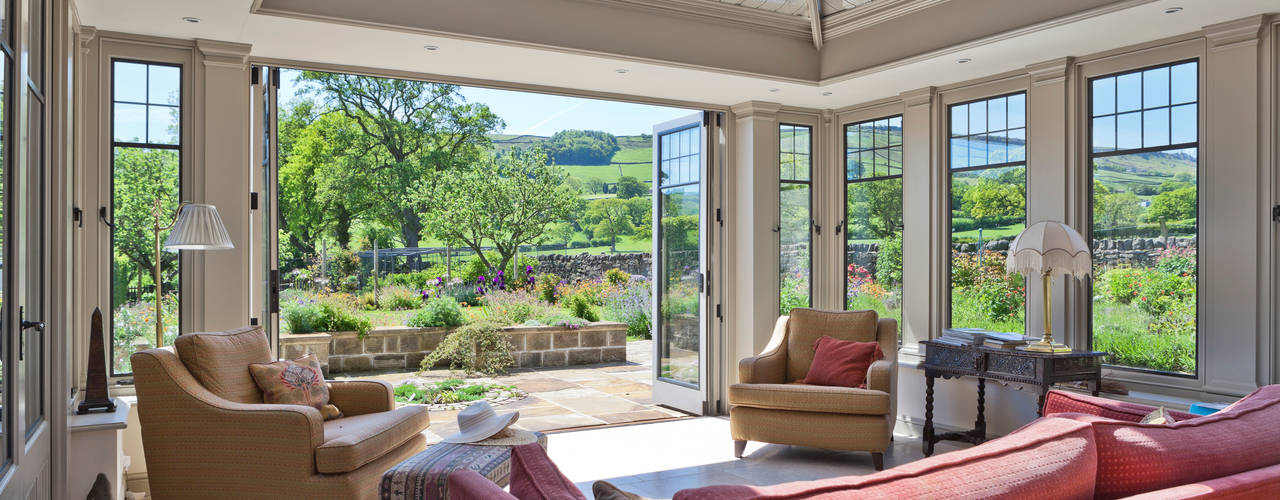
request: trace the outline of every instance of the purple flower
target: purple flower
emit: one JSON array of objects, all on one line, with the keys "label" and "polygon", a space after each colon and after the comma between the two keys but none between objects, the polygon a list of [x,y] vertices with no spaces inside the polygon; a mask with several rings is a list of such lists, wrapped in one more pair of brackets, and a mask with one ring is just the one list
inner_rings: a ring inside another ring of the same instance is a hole
[{"label": "purple flower", "polygon": [[504,275],[504,271],[500,270],[498,271],[497,272],[495,278],[501,277]]},{"label": "purple flower", "polygon": [[482,283],[486,282],[487,278],[485,277],[487,276],[481,275],[477,277],[477,283]]},{"label": "purple flower", "polygon": [[438,285],[442,285],[444,282],[444,277],[438,277],[437,280],[436,279]]},{"label": "purple flower", "polygon": [[478,295],[482,295],[484,294],[484,290],[483,288],[478,286],[476,289],[477,296]]},{"label": "purple flower", "polygon": [[526,272],[527,272],[531,273],[533,270],[533,266],[529,265],[530,266],[526,266]]}]

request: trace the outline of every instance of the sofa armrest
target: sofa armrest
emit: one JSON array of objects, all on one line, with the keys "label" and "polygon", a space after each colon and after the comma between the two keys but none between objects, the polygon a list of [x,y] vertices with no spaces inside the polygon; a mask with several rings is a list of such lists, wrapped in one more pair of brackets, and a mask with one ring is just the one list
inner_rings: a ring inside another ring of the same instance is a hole
[{"label": "sofa armrest", "polygon": [[[1097,416],[1128,422],[1139,422],[1156,408],[1151,406],[1058,390],[1052,390],[1047,393],[1042,414],[1046,416],[1061,413],[1080,413]],[[1190,420],[1199,416],[1181,411],[1168,410],[1176,421]]]},{"label": "sofa armrest", "polygon": [[892,377],[894,362],[887,360],[875,361],[868,369],[867,382],[867,388],[892,394]]},{"label": "sofa armrest", "polygon": [[394,391],[390,383],[384,381],[370,380],[352,380],[332,381],[328,381],[330,396],[330,402],[334,405],[346,416],[354,416],[395,410]]},{"label": "sofa armrest", "polygon": [[450,500],[516,500],[516,498],[488,479],[471,469],[463,469],[449,473],[447,478],[449,495]]},{"label": "sofa armrest", "polygon": [[771,339],[764,349],[760,354],[742,359],[739,363],[739,383],[750,384],[775,383],[786,383],[786,339],[789,316],[780,316],[777,321]]}]

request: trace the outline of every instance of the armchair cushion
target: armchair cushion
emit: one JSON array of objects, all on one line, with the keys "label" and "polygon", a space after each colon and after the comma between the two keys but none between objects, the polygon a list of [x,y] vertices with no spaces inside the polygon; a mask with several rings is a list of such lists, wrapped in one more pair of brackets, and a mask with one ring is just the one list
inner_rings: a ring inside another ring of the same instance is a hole
[{"label": "armchair cushion", "polygon": [[859,415],[886,415],[890,408],[890,398],[888,393],[874,390],[835,386],[823,386],[800,384],[734,384],[729,387],[729,400],[733,406],[747,406],[757,408]]},{"label": "armchair cushion", "polygon": [[787,356],[786,381],[799,381],[806,377],[814,358],[816,341],[825,335],[841,340],[863,342],[874,342],[878,340],[877,330],[878,316],[875,311],[823,311],[807,308],[792,309],[787,328]]},{"label": "armchair cushion", "polygon": [[270,363],[249,365],[250,372],[257,384],[264,394],[264,402],[270,404],[290,404],[310,406],[319,410],[325,421],[341,417],[342,413],[338,408],[330,403],[329,390],[323,378],[319,361],[314,354],[308,354],[297,360],[283,360]]},{"label": "armchair cushion", "polygon": [[844,341],[824,336],[816,342],[814,359],[808,372],[803,380],[804,384],[825,386],[866,387],[868,370],[871,364],[878,360],[883,359],[884,355],[878,342],[866,342]]},{"label": "armchair cushion", "polygon": [[315,448],[316,469],[322,473],[341,473],[353,471],[395,449],[426,429],[429,425],[428,409],[424,406],[410,405],[390,411],[341,418],[324,422],[324,443]]},{"label": "armchair cushion", "polygon": [[249,364],[268,363],[274,360],[261,326],[251,326],[223,332],[192,333],[178,336],[174,343],[178,356],[187,369],[203,387],[222,399],[238,403],[255,404],[264,402],[263,395],[250,373]]}]

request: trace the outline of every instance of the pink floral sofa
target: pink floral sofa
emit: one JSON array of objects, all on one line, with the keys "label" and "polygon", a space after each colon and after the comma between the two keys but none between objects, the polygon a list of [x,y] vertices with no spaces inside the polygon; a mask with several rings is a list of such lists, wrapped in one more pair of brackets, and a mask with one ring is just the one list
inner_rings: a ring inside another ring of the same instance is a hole
[{"label": "pink floral sofa", "polygon": [[[1051,390],[1045,402],[1044,416],[1008,435],[974,447],[933,456],[870,475],[842,477],[769,486],[721,485],[681,490],[674,500],[974,498],[1047,499],[1125,498],[1154,499],[1228,498],[1233,499],[1280,498],[1280,384],[1262,388],[1216,414],[1201,417],[1174,411],[1175,424],[1138,424],[1152,407]],[[529,483],[567,483],[557,472],[534,475]],[[472,498],[492,498],[501,490],[494,487]],[[557,475],[559,480],[543,481]]]}]

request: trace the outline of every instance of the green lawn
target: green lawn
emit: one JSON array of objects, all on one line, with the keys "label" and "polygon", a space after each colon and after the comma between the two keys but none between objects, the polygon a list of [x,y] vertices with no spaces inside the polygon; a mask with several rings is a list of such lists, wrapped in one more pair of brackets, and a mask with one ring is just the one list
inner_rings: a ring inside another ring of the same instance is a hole
[{"label": "green lawn", "polygon": [[[622,175],[634,177],[643,181],[652,180],[652,163],[643,164],[581,165],[561,165],[570,176],[583,180],[594,177],[608,183],[614,183]],[[619,151],[618,156],[624,153]]]},{"label": "green lawn", "polygon": [[[989,241],[997,238],[1017,236],[1025,227],[1025,224],[1016,224],[994,228],[982,229],[982,235],[985,241]],[[968,231],[952,233],[952,237],[953,241],[959,239],[976,241],[978,237],[978,229]]]}]

